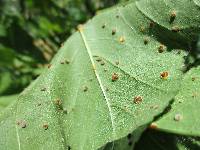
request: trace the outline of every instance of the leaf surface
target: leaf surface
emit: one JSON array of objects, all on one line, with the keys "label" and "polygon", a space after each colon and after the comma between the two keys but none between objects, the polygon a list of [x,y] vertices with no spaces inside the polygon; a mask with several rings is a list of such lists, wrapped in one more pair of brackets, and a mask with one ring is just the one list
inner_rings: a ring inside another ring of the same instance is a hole
[{"label": "leaf surface", "polygon": [[[152,20],[145,16],[145,12],[138,7],[135,2],[130,2],[125,5],[114,7],[103,12],[92,19],[84,26],[79,26],[79,31],[69,38],[43,74],[26,89],[22,92],[17,101],[8,109],[0,115],[0,135],[6,138],[0,139],[0,149],[18,149],[22,150],[31,149],[72,149],[76,150],[95,149],[99,148],[108,143],[123,137],[140,127],[150,123],[153,119],[163,111],[178,91],[182,80],[182,69],[185,53],[175,50],[180,42],[170,40],[180,34],[168,31],[168,36],[161,37],[165,31],[159,24],[152,24]],[[179,40],[184,42],[184,38],[180,35]],[[183,5],[181,1],[178,5]],[[151,5],[144,7],[152,7]]]},{"label": "leaf surface", "polygon": [[199,118],[200,98],[200,67],[198,67],[190,70],[185,76],[182,87],[179,93],[175,98],[175,102],[174,102],[170,111],[159,120],[157,121],[158,129],[164,130],[165,131],[172,132],[180,134],[196,136],[200,136],[200,122]]}]

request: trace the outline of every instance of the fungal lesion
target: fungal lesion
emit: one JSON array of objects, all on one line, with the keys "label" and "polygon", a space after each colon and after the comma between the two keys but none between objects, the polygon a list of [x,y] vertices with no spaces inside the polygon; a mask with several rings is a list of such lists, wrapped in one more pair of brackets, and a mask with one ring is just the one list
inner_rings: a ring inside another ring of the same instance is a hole
[{"label": "fungal lesion", "polygon": [[142,96],[135,96],[133,100],[133,101],[135,104],[139,104],[142,103],[143,99]]},{"label": "fungal lesion", "polygon": [[112,35],[115,35],[117,31],[115,27],[113,30],[112,28]]},{"label": "fungal lesion", "polygon": [[119,40],[120,43],[124,43],[125,41],[125,37],[124,36],[120,36],[119,39]]},{"label": "fungal lesion", "polygon": [[44,130],[47,130],[49,127],[50,126],[46,123],[45,122],[42,126]]},{"label": "fungal lesion", "polygon": [[106,26],[106,25],[105,22],[101,27],[103,30]]},{"label": "fungal lesion", "polygon": [[162,44],[161,43],[158,47],[158,51],[159,53],[163,53],[166,49],[166,46]]},{"label": "fungal lesion", "polygon": [[175,113],[174,120],[176,121],[180,121],[184,118],[183,117],[181,114],[177,113],[176,115]]},{"label": "fungal lesion", "polygon": [[88,86],[83,86],[83,92],[87,92],[88,90]]},{"label": "fungal lesion", "polygon": [[165,79],[164,80],[168,79],[169,75],[169,72],[165,71],[163,72],[161,72],[160,75],[161,79]]},{"label": "fungal lesion", "polygon": [[112,76],[112,82],[117,81],[119,79],[119,75],[117,73],[113,73]]},{"label": "fungal lesion", "polygon": [[150,38],[148,37],[144,37],[144,44],[146,45],[150,42]]},{"label": "fungal lesion", "polygon": [[44,92],[45,91],[48,89],[46,87],[42,87],[40,90]]},{"label": "fungal lesion", "polygon": [[55,101],[54,99],[54,104],[58,106],[61,106],[62,104],[62,103],[61,99],[56,99]]},{"label": "fungal lesion", "polygon": [[170,12],[170,17],[169,22],[172,23],[173,23],[177,15],[176,11],[174,10]]},{"label": "fungal lesion", "polygon": [[140,32],[145,33],[146,29],[144,26],[140,26]]},{"label": "fungal lesion", "polygon": [[22,128],[26,128],[27,126],[27,122],[24,120],[17,120],[16,124],[20,127]]}]

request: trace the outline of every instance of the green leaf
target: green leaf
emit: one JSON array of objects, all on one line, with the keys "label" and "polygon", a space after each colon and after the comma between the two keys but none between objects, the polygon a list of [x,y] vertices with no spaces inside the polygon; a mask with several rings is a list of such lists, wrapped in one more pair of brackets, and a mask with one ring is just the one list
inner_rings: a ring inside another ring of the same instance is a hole
[{"label": "green leaf", "polygon": [[7,89],[8,91],[8,89],[12,84],[12,79],[11,74],[7,71],[8,72],[3,71],[5,72],[0,71],[0,94],[4,93]]},{"label": "green leaf", "polygon": [[0,111],[2,111],[7,107],[13,102],[16,101],[16,100],[18,96],[17,94],[15,95],[1,96],[0,99]]},{"label": "green leaf", "polygon": [[6,47],[0,43],[0,67],[2,67],[4,65],[8,66],[12,64],[15,56],[15,51],[14,53],[13,49],[11,49],[7,47]]},{"label": "green leaf", "polygon": [[200,136],[200,122],[199,117],[200,109],[199,111],[200,103],[200,75],[200,67],[198,67],[190,70],[185,76],[182,87],[179,93],[175,98],[175,101],[171,108],[170,112],[165,115],[159,120],[157,121],[158,129],[170,132],[172,132],[180,134],[196,136]]},{"label": "green leaf", "polygon": [[[177,37],[176,33],[168,31],[168,36],[163,36],[166,32],[158,25],[153,26],[152,21],[145,17],[137,7],[133,1],[125,5],[112,8],[99,14],[85,25],[79,27],[79,31],[70,37],[55,57],[48,69],[19,96],[18,101],[0,115],[0,135],[5,138],[0,139],[0,149],[18,149],[22,150],[31,149],[76,149],[96,149],[101,147],[107,143],[121,138],[132,132],[140,127],[148,124],[167,107],[172,98],[177,94],[182,80],[182,69],[185,53],[176,51],[176,45],[181,43],[173,41],[169,38]],[[184,37],[179,37],[179,40],[184,41]],[[166,45],[160,45],[162,41]],[[178,5],[183,5],[181,1]]]},{"label": "green leaf", "polygon": [[200,149],[200,139],[196,137],[180,136],[178,135],[161,132],[155,131],[147,130],[142,136],[138,143],[137,142],[135,149],[133,150],[195,150]]},{"label": "green leaf", "polygon": [[0,25],[0,37],[2,37],[6,36],[7,32],[5,27],[1,24]]},{"label": "green leaf", "polygon": [[178,0],[174,1],[166,0],[141,0],[136,3],[139,9],[139,10],[162,27],[175,32],[183,31],[179,33],[180,35],[181,36],[187,39],[185,42],[189,43],[189,41],[197,41],[200,29],[199,28],[200,20],[199,11],[200,7],[199,4],[199,0]]}]

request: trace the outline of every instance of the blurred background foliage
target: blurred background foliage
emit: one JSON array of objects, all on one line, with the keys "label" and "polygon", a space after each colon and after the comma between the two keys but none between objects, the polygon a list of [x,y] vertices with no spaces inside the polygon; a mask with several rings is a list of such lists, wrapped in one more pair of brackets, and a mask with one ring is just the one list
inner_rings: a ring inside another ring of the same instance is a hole
[{"label": "blurred background foliage", "polygon": [[60,46],[76,29],[77,25],[85,22],[94,15],[98,10],[109,7],[123,1],[128,1],[126,0],[0,0],[0,96],[19,93],[33,80],[40,74],[44,67],[52,58],[58,50]]}]

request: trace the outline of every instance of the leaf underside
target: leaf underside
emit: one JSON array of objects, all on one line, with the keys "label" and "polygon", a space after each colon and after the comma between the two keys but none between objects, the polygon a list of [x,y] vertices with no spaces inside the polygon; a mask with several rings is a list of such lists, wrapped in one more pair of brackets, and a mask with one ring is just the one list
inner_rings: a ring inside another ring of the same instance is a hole
[{"label": "leaf underside", "polygon": [[[159,115],[167,106],[171,100],[177,93],[179,89],[183,75],[182,70],[184,63],[185,52],[179,50],[187,47],[186,39],[196,38],[192,31],[188,35],[188,29],[192,29],[199,25],[197,6],[193,1],[187,0],[180,1],[175,5],[166,5],[161,7],[167,10],[159,13],[160,16],[165,16],[173,7],[182,10],[182,6],[186,3],[191,3],[191,7],[196,6],[188,12],[194,14],[187,25],[183,27],[182,33],[175,33],[164,26],[168,23],[167,27],[172,25],[169,21],[169,17],[163,19],[148,16],[147,13],[153,15],[159,10],[151,9],[152,5],[146,6],[141,6],[148,0],[142,0],[136,3],[134,1],[121,6],[117,6],[102,12],[92,19],[85,25],[79,27],[79,31],[69,38],[60,50],[44,73],[26,89],[22,92],[17,101],[0,115],[0,135],[5,138],[0,138],[0,149],[18,149],[22,150],[31,149],[47,149],[49,150],[70,148],[74,150],[86,149],[87,150],[100,148],[107,143],[123,137],[140,127],[152,122],[155,116]],[[158,2],[158,0],[149,0],[148,3]],[[175,3],[174,1],[164,0],[171,4]],[[185,14],[180,13],[180,17],[184,17]],[[150,13],[145,10],[152,10]],[[177,21],[178,25],[182,21]],[[181,42],[184,46],[179,46]]]},{"label": "leaf underside", "polygon": [[199,67],[191,69],[187,74],[186,74],[184,78],[182,87],[180,91],[176,97],[171,109],[170,112],[157,121],[158,129],[170,132],[172,132],[186,135],[199,136],[200,134],[200,122],[199,117],[200,109],[200,67]]}]

